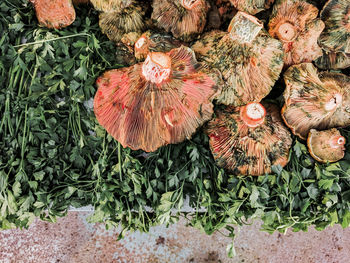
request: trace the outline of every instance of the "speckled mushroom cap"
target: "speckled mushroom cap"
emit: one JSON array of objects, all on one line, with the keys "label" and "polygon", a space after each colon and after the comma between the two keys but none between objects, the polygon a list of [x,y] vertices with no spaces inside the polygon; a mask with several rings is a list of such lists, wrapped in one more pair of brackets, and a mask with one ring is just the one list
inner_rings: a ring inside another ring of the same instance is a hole
[{"label": "speckled mushroom cap", "polygon": [[132,32],[137,32],[141,33],[145,28],[145,22],[143,18],[145,14],[148,6],[143,4],[132,0],[130,4],[126,7],[121,9],[117,9],[117,11],[112,11],[104,12],[100,13],[99,23],[102,33],[106,34],[110,40],[117,42],[124,36],[122,35]]},{"label": "speckled mushroom cap", "polygon": [[216,112],[216,117],[208,123],[208,126],[206,131],[210,138],[209,142],[212,153],[218,166],[225,168],[237,175],[263,175],[271,172],[271,166],[280,164],[283,168],[288,162],[289,152],[292,142],[291,134],[284,125],[280,115],[278,107],[272,104],[251,103],[241,107],[234,107],[230,106],[225,109]]},{"label": "speckled mushroom cap", "polygon": [[[250,102],[260,101],[271,91],[272,87],[278,78],[283,67],[283,51],[281,42],[275,39],[271,38],[263,28],[263,24],[255,17],[243,12],[238,12],[232,20],[227,33],[221,38],[221,33],[209,35],[195,43],[193,47],[198,56],[198,60],[206,62],[210,66],[219,70],[225,83],[223,90],[217,101],[222,104],[238,106],[244,105]],[[217,42],[216,43],[216,39],[221,39]],[[201,50],[202,46],[206,47]]]},{"label": "speckled mushroom cap", "polygon": [[158,33],[150,31],[147,31],[141,35],[135,43],[134,48],[135,55],[136,59],[140,60],[144,60],[147,56],[149,52],[167,52],[171,50],[172,49],[180,47],[180,46],[185,44],[185,43],[173,37],[169,34],[163,33]]},{"label": "speckled mushroom cap", "polygon": [[227,33],[227,32],[222,31],[218,30],[215,30],[204,33],[191,47],[194,52],[195,52],[196,56],[205,59],[205,57],[209,57],[213,51],[213,50],[217,50],[219,42]]},{"label": "speckled mushroom cap", "polygon": [[186,42],[192,41],[197,35],[203,32],[206,22],[207,13],[210,7],[209,3],[205,0],[153,0],[152,8],[153,6],[152,18],[155,22],[158,27],[163,29],[168,32],[170,32],[177,38],[182,40]]},{"label": "speckled mushroom cap", "polygon": [[40,25],[44,27],[58,29],[66,27],[70,25],[74,22],[76,15],[74,7],[71,0],[30,0],[33,4],[35,9],[36,15]]},{"label": "speckled mushroom cap", "polygon": [[332,162],[336,162],[343,158],[345,154],[345,146],[346,140],[340,133],[337,129],[333,128],[333,129],[322,131],[318,131],[314,129],[311,129],[308,136],[307,143],[309,151],[312,157],[316,160],[323,163]]},{"label": "speckled mushroom cap", "polygon": [[238,10],[246,12],[253,15],[262,11],[265,10],[269,9],[272,4],[273,4],[274,0],[230,0],[231,2]]},{"label": "speckled mushroom cap", "polygon": [[153,151],[164,145],[181,142],[191,137],[198,127],[211,118],[213,113],[213,106],[212,102],[218,91],[216,74],[208,71],[197,63],[193,51],[183,46],[167,53],[153,52],[148,55],[145,62],[126,68],[117,69],[105,72],[97,81],[98,90],[94,99],[94,112],[99,123],[117,140],[125,147],[129,147],[134,150],[141,149],[148,152]]},{"label": "speckled mushroom cap", "polygon": [[344,69],[350,67],[350,54],[346,54],[342,52],[335,52],[323,50],[323,55],[317,59],[315,61],[316,66],[321,69]]},{"label": "speckled mushroom cap", "polygon": [[320,44],[327,49],[331,51],[350,53],[350,0],[329,0],[326,4],[321,12],[321,18],[325,23],[325,28],[321,35],[319,39]]},{"label": "speckled mushroom cap", "polygon": [[317,42],[319,36],[324,28],[324,24],[318,17],[318,9],[314,6],[302,0],[277,0],[273,7],[268,26],[270,35],[282,41],[285,54],[285,67],[304,62],[311,62],[322,55],[322,51]]},{"label": "speckled mushroom cap", "polygon": [[285,104],[282,110],[282,117],[287,125],[292,131],[296,135],[305,140],[311,128],[322,130],[337,127],[344,127],[350,125],[350,78],[343,74],[326,72],[317,72],[317,68],[310,63],[302,63],[302,64],[291,66],[284,75],[286,86],[284,93]]}]

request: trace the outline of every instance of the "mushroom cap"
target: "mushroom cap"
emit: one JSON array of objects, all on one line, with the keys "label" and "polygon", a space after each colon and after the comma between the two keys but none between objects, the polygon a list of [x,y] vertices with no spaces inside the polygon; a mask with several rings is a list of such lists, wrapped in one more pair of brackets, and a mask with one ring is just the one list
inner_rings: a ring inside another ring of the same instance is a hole
[{"label": "mushroom cap", "polygon": [[203,32],[206,23],[207,13],[210,7],[207,0],[154,0],[152,5],[153,9],[152,15],[152,19],[155,20],[157,26],[164,29],[165,31],[170,32],[176,37],[186,42],[192,41],[197,35]]},{"label": "mushroom cap", "polygon": [[[238,12],[231,22],[229,30],[217,43],[210,36],[196,43],[193,47],[199,56],[198,60],[207,62],[211,67],[216,68],[220,71],[225,82],[221,95],[217,98],[217,102],[227,105],[241,106],[251,102],[257,102],[262,100],[271,91],[272,87],[279,77],[283,67],[283,51],[281,42],[270,37],[262,27],[262,23],[252,16],[242,12]],[[213,36],[220,38],[222,36],[213,33]],[[205,46],[207,49],[200,50],[201,46]],[[205,42],[209,43],[208,47]]]},{"label": "mushroom cap", "polygon": [[98,90],[94,99],[94,112],[99,123],[117,140],[125,147],[129,147],[134,150],[141,149],[148,152],[153,151],[164,145],[181,142],[186,139],[190,138],[197,128],[212,117],[213,111],[212,101],[217,94],[218,90],[214,73],[208,73],[205,68],[202,69],[196,60],[193,51],[183,46],[167,53],[155,52],[150,53],[145,62],[126,68],[111,70],[104,73],[97,81]]},{"label": "mushroom cap", "polygon": [[315,61],[316,66],[321,69],[344,69],[350,67],[350,54],[346,54],[342,52],[335,52],[323,50],[323,55],[317,59]]},{"label": "mushroom cap", "polygon": [[274,0],[230,0],[231,2],[238,10],[246,12],[253,15],[262,11],[265,10],[269,9],[272,4],[273,4]]},{"label": "mushroom cap", "polygon": [[319,43],[326,49],[330,51],[350,53],[350,1],[346,0],[329,0],[324,7],[320,14],[321,18],[325,23],[325,29],[322,33],[319,39]]},{"label": "mushroom cap", "polygon": [[185,44],[185,43],[173,37],[169,34],[163,33],[157,33],[149,31],[147,31],[140,36],[135,43],[134,50],[136,59],[140,60],[144,60],[147,56],[149,52],[168,52],[172,49],[180,47],[180,46]]},{"label": "mushroom cap", "polygon": [[127,66],[133,65],[133,64],[137,63],[137,62],[134,56],[133,50],[127,45],[121,42],[117,42],[116,45],[116,54],[115,52],[116,58],[116,63],[120,65]]},{"label": "mushroom cap", "polygon": [[268,26],[270,35],[282,41],[285,54],[284,62],[286,67],[291,65],[298,64],[305,62],[311,62],[322,55],[322,51],[317,42],[319,36],[324,28],[324,24],[321,20],[317,18],[318,13],[318,9],[314,6],[302,0],[280,0],[275,3]]},{"label": "mushroom cap", "polygon": [[34,6],[37,18],[41,26],[49,28],[53,28],[58,29],[66,27],[70,25],[75,21],[76,15],[74,7],[71,0],[31,0]]},{"label": "mushroom cap", "polygon": [[223,37],[228,33],[223,31],[218,30],[214,30],[204,33],[191,47],[192,49],[195,53],[197,57],[207,57],[211,55],[213,51],[217,49],[218,48],[218,44]]},{"label": "mushroom cap", "polygon": [[290,127],[293,133],[305,140],[311,128],[322,130],[337,127],[344,127],[350,125],[350,78],[343,74],[337,73],[322,72],[318,73],[316,68],[310,63],[304,63],[292,66],[285,72],[284,76],[286,87],[284,94],[285,104],[281,113],[284,120],[288,127]]},{"label": "mushroom cap", "polygon": [[346,139],[340,134],[339,130],[333,128],[333,129],[322,131],[318,131],[315,129],[311,129],[308,136],[307,143],[309,151],[312,157],[316,160],[323,163],[334,162],[338,161],[344,157],[345,153],[345,147]]},{"label": "mushroom cap", "polygon": [[99,19],[99,23],[102,33],[106,34],[110,40],[115,41],[115,42],[120,41],[124,34],[132,32],[141,32],[144,30],[145,24],[143,17],[146,11],[144,7],[140,3],[135,3],[125,8],[120,11],[115,11],[105,12],[101,13]]},{"label": "mushroom cap", "polygon": [[272,104],[262,103],[251,103],[241,107],[235,107],[229,106],[223,110],[216,111],[216,117],[209,122],[206,131],[210,139],[209,142],[212,153],[218,166],[225,168],[237,175],[263,175],[271,172],[271,166],[280,164],[283,168],[288,162],[289,152],[292,142],[291,134],[284,125],[280,115],[278,107]]},{"label": "mushroom cap", "polygon": [[131,5],[136,3],[136,1],[134,0],[90,0],[90,1],[96,10],[103,12],[120,12],[125,8],[130,6]]}]

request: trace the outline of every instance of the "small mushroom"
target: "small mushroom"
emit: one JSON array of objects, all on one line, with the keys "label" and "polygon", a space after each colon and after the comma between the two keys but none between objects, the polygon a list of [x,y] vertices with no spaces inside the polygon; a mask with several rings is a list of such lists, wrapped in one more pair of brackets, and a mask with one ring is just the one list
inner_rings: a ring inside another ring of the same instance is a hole
[{"label": "small mushroom", "polygon": [[339,52],[350,53],[350,0],[329,0],[324,7],[320,14],[321,18],[325,23],[325,28],[321,35],[319,39],[320,44],[325,48],[330,51]]},{"label": "small mushroom", "polygon": [[153,0],[153,7],[152,18],[155,22],[157,26],[164,29],[168,32],[170,32],[177,38],[182,40],[186,42],[192,41],[197,35],[203,32],[206,23],[207,13],[210,7],[207,0]]},{"label": "small mushroom", "polygon": [[135,43],[134,48],[135,55],[136,59],[140,60],[144,60],[150,51],[151,52],[168,52],[172,49],[177,48],[184,44],[184,42],[180,41],[168,34],[164,33],[157,33],[149,31],[147,31],[141,35]]},{"label": "small mushroom", "polygon": [[206,131],[210,138],[209,142],[212,153],[218,166],[225,168],[237,175],[252,175],[254,176],[263,175],[271,172],[271,166],[275,165],[279,165],[283,167],[288,163],[289,152],[292,142],[291,134],[284,125],[280,115],[278,107],[272,104],[262,104],[254,102],[241,107],[234,107],[230,106],[225,109],[216,112],[216,117],[208,123],[208,127]]},{"label": "small mushroom", "polygon": [[292,131],[296,135],[305,140],[311,128],[321,130],[338,127],[344,127],[350,125],[350,78],[343,74],[326,72],[317,72],[317,68],[310,63],[303,63],[301,64],[292,66],[285,72],[284,76],[286,87],[284,94],[285,104],[282,110],[282,117],[287,125]]},{"label": "small mushroom", "polygon": [[138,2],[134,0],[91,0],[91,2],[97,10],[101,11],[99,18],[99,23],[102,33],[106,34],[110,40],[117,42],[120,41],[124,34],[132,32],[138,32],[140,33],[144,30],[145,26],[144,16],[146,12],[147,8],[147,4]]},{"label": "small mushroom", "polygon": [[49,28],[60,29],[66,27],[70,25],[75,21],[76,15],[74,7],[71,0],[29,0],[33,3],[38,21],[41,26]]},{"label": "small mushroom", "polygon": [[350,67],[350,54],[346,54],[342,52],[335,52],[323,50],[323,55],[317,59],[315,61],[316,66],[321,69],[344,69]]},{"label": "small mushroom", "polygon": [[231,22],[227,32],[223,37],[221,32],[215,33],[210,33],[203,39],[196,42],[193,47],[198,56],[198,59],[207,63],[210,67],[218,69],[221,73],[225,84],[222,92],[217,101],[221,104],[239,106],[244,105],[250,102],[256,102],[260,101],[271,91],[272,87],[278,78],[283,67],[283,51],[281,42],[269,36],[267,32],[263,29],[263,24],[255,17],[243,12],[238,12]]},{"label": "small mushroom", "polygon": [[216,74],[209,72],[205,68],[201,68],[197,61],[192,50],[183,46],[167,53],[155,52],[149,53],[145,61],[130,67],[106,71],[97,81],[98,90],[94,99],[94,112],[99,123],[117,140],[125,147],[129,147],[134,150],[141,149],[148,152],[157,150],[161,146],[180,142],[191,137],[198,127],[211,118],[213,113],[213,106],[212,102],[218,91]]},{"label": "small mushroom", "polygon": [[253,15],[262,11],[265,10],[269,9],[272,4],[273,4],[274,0],[230,0],[231,2],[238,10],[246,12]]},{"label": "small mushroom", "polygon": [[270,35],[282,41],[285,54],[284,62],[286,67],[304,62],[311,62],[322,55],[322,50],[318,45],[317,40],[324,28],[324,24],[321,20],[317,18],[318,13],[318,9],[314,6],[302,0],[278,0],[273,7],[268,26]]},{"label": "small mushroom", "polygon": [[333,128],[333,129],[322,131],[318,131],[314,129],[311,129],[308,136],[307,143],[309,151],[312,157],[316,160],[323,163],[332,162],[336,162],[343,158],[345,154],[345,146],[346,140],[340,133],[337,129]]}]

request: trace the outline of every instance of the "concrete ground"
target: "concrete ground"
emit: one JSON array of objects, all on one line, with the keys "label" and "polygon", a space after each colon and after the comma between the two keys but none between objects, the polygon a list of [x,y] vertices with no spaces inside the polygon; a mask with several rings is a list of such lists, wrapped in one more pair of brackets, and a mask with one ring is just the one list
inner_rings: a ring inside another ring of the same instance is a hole
[{"label": "concrete ground", "polygon": [[237,256],[231,259],[226,256],[226,247],[230,240],[219,233],[208,236],[195,229],[186,227],[184,222],[180,222],[167,228],[163,226],[154,227],[148,234],[138,232],[128,233],[124,239],[116,242],[117,230],[106,231],[103,225],[86,223],[87,212],[71,212],[65,217],[60,219],[54,224],[37,220],[28,230],[8,230],[0,232],[0,263],[82,263],[216,263],[257,262],[279,263],[298,262],[313,263],[350,263],[350,229],[343,230],[339,225],[321,232],[311,229],[307,232],[294,233],[289,231],[284,235],[277,233],[272,235],[259,231],[260,222],[240,228],[235,241]]}]

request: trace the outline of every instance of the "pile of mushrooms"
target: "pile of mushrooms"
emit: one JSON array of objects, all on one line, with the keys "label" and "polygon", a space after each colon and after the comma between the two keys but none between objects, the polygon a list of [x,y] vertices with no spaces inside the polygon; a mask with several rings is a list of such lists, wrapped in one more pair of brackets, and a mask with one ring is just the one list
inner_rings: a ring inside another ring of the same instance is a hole
[{"label": "pile of mushrooms", "polygon": [[[89,0],[100,13],[100,28],[117,45],[117,55],[126,67],[107,71],[97,79],[96,84],[98,89],[94,99],[94,111],[99,124],[124,147],[150,152],[168,144],[179,143],[190,138],[202,125],[209,138],[209,145],[217,165],[236,175],[262,175],[271,173],[272,166],[286,166],[293,140],[292,134],[306,141],[311,156],[317,161],[326,163],[338,161],[344,157],[346,140],[337,128],[350,126],[350,78],[339,71],[350,66],[350,2],[346,0],[329,0],[320,12],[317,7],[302,0],[152,0],[148,1],[134,0]],[[56,28],[67,26],[74,21],[75,15],[72,3],[82,2],[77,0],[33,0],[39,22],[44,26]],[[279,78],[283,78],[285,83],[283,108],[263,101],[269,94]],[[44,2],[50,2],[51,13],[55,4],[66,9],[52,16],[42,8]],[[271,15],[263,21],[257,18]]]}]

